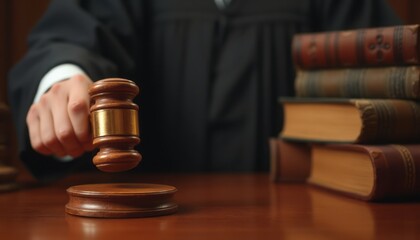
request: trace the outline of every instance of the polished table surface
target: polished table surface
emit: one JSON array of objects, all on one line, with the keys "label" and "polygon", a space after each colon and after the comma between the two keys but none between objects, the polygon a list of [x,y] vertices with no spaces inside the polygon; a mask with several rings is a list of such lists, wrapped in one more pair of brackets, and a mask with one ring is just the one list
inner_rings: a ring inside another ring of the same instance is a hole
[{"label": "polished table surface", "polygon": [[[17,191],[6,193],[0,193],[0,239],[31,239],[36,240],[55,239],[180,239],[339,239],[420,239],[420,202],[367,203],[338,195],[303,184],[272,184],[266,174],[213,174],[143,175],[90,173],[88,174],[75,174],[50,184],[40,186],[29,184]],[[147,182],[173,185],[179,189],[176,198],[180,208],[176,214],[158,217],[127,219],[100,219],[72,216],[65,213],[64,207],[68,199],[65,189],[73,185],[103,182]]]}]

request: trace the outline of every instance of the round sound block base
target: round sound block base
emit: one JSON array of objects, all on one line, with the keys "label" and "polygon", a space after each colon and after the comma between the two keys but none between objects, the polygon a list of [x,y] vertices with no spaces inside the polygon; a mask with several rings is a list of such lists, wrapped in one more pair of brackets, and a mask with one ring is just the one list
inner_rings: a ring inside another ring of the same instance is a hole
[{"label": "round sound block base", "polygon": [[122,218],[145,217],[157,216],[170,214],[176,212],[178,207],[173,198],[177,189],[173,186],[154,184],[132,183],[114,183],[110,184],[90,184],[74,186],[67,189],[69,200],[64,210],[69,214],[86,217],[107,218]]}]

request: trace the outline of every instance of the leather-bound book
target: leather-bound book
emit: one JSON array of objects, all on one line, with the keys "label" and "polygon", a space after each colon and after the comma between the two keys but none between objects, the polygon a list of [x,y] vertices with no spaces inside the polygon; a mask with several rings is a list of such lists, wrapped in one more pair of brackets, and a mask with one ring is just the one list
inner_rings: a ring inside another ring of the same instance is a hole
[{"label": "leather-bound book", "polygon": [[383,215],[377,213],[383,213],[376,210],[377,205],[359,201],[353,199],[332,194],[316,188],[311,188],[308,192],[311,205],[311,222],[319,235],[316,239],[338,239],[342,240],[369,239],[380,239],[385,237],[378,236],[379,231],[383,233],[378,222],[384,221]]},{"label": "leather-bound book", "polygon": [[404,145],[368,145],[346,144],[329,144],[325,145],[317,144],[312,145],[312,163],[310,176],[308,180],[309,183],[330,190],[368,201],[374,201],[418,198],[420,195],[420,166],[420,144]]},{"label": "leather-bound book", "polygon": [[281,134],[282,138],[288,140],[296,140],[309,142],[352,143],[398,143],[420,142],[420,103],[415,101],[394,99],[356,99],[334,98],[281,98],[280,100],[283,105],[284,111],[284,125]]},{"label": "leather-bound book", "polygon": [[310,168],[310,148],[309,144],[305,143],[289,142],[283,140],[279,138],[270,138],[270,177],[273,182],[305,182],[309,176]]},{"label": "leather-bound book", "polygon": [[419,64],[419,25],[405,25],[401,26],[396,26],[376,28],[370,28],[341,31],[299,34],[295,35],[292,42],[292,54],[295,64],[299,68],[308,69],[323,68],[346,67],[375,66],[408,65]]},{"label": "leather-bound book", "polygon": [[309,70],[297,70],[297,74],[295,80],[295,91],[297,97],[325,97],[348,98],[387,98],[410,99],[420,99],[420,67],[416,66],[402,66],[400,67],[357,68]]}]

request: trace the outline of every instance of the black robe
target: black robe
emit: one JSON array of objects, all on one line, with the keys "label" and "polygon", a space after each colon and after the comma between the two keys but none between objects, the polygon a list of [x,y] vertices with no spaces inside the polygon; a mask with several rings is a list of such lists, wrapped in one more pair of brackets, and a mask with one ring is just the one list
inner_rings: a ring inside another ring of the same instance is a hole
[{"label": "black robe", "polygon": [[266,170],[268,166],[268,138],[278,134],[282,126],[282,111],[276,100],[280,96],[292,96],[294,92],[293,82],[295,70],[292,63],[290,49],[292,37],[294,33],[359,28],[400,24],[399,20],[385,3],[379,0],[291,0],[233,0],[227,8],[220,10],[212,0],[57,0],[52,2],[45,15],[32,32],[29,38],[30,47],[26,56],[12,70],[9,77],[9,95],[18,133],[21,158],[38,178],[58,174],[78,161],[64,164],[52,158],[39,155],[31,149],[25,119],[41,78],[48,70],[61,63],[73,63],[79,65],[94,80],[110,77],[124,77],[136,81],[142,90],[136,102],[140,105],[141,149],[144,158],[139,169],[162,171],[247,171]]}]

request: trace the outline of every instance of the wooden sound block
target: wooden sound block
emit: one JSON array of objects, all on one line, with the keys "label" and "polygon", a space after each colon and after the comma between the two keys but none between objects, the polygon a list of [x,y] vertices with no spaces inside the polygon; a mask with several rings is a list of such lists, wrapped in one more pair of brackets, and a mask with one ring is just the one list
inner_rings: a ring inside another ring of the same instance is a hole
[{"label": "wooden sound block", "polygon": [[74,215],[86,217],[109,218],[122,218],[145,217],[165,215],[173,213],[177,211],[178,206],[174,201],[173,197],[177,190],[175,187],[166,185],[135,183],[114,183],[110,184],[90,184],[74,186],[66,189],[70,199],[65,208],[67,213]]},{"label": "wooden sound block", "polygon": [[5,192],[14,190],[18,188],[18,184],[16,182],[16,178],[18,173],[16,169],[12,167],[0,165],[0,192]]}]

